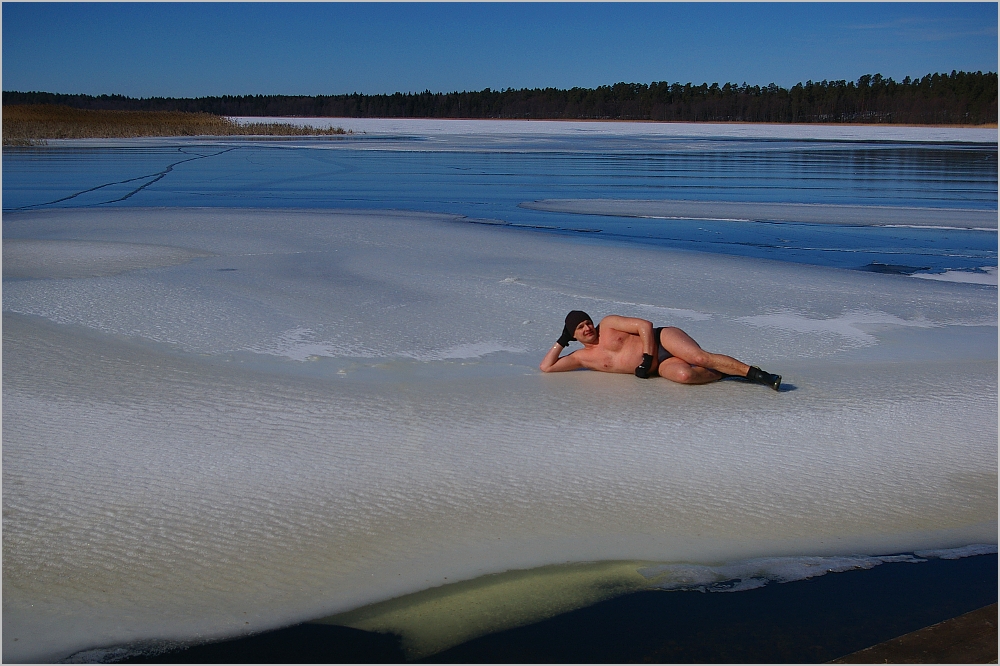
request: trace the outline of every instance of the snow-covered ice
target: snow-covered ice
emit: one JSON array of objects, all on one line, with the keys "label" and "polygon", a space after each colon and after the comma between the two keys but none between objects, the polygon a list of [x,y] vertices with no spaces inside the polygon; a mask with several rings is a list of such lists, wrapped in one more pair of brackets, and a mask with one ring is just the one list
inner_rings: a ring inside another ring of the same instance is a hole
[{"label": "snow-covered ice", "polygon": [[996,128],[928,127],[889,125],[820,125],[814,124],[710,123],[613,121],[436,119],[339,118],[233,117],[238,122],[280,122],[319,128],[338,127],[358,133],[379,135],[472,136],[488,139],[500,135],[583,136],[672,137],[696,138],[823,140],[828,141],[884,141],[997,143],[998,135]]},{"label": "snow-covered ice", "polygon": [[[779,557],[782,571],[811,566],[808,558],[885,555],[997,542],[997,288],[682,251],[612,246],[470,222],[460,216],[378,211],[186,209],[65,209],[3,215],[5,240],[45,238],[17,256],[29,265],[3,284],[4,659],[10,661],[56,660],[81,650],[141,641],[191,641],[245,633],[336,614],[458,580],[570,562],[627,561],[626,570],[586,576],[667,584],[639,572],[702,571],[699,585],[718,581],[724,564]],[[559,333],[566,310],[637,316],[684,328],[704,346],[783,374],[789,390],[779,393],[733,380],[695,387],[596,373],[540,374],[536,365]],[[84,274],[60,272],[66,262],[90,266]],[[112,271],[90,265],[101,247]]]}]

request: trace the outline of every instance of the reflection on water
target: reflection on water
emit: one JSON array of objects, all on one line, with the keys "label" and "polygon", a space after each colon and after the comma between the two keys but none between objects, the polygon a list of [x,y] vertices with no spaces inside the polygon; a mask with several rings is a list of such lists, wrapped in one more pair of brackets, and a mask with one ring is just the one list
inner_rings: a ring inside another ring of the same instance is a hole
[{"label": "reflection on water", "polygon": [[997,210],[997,144],[951,144],[634,136],[509,135],[494,137],[445,137],[430,134],[405,136],[354,136],[308,140],[175,140],[100,147],[51,147],[5,151],[4,211],[57,207],[122,206],[184,206],[294,208],[388,208],[453,213],[563,234],[598,229],[588,240],[604,243],[634,243],[849,268],[889,265],[915,266],[938,272],[997,265],[997,241],[995,232],[894,228],[833,228],[807,224],[750,224],[728,221],[664,220],[585,216],[520,209],[522,201],[569,198],[665,199],[895,206]]}]

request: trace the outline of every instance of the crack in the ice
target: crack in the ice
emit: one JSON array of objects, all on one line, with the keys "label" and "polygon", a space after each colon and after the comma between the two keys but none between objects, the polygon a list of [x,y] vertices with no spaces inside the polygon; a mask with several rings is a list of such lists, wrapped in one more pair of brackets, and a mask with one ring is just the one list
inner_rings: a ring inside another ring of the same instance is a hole
[{"label": "crack in the ice", "polygon": [[[104,184],[86,189],[52,201],[13,208],[3,210],[7,212],[20,211],[55,205],[107,187],[148,179],[152,179],[121,197],[88,205],[83,207],[94,207],[124,201],[163,178],[172,171],[174,167],[187,162],[217,156],[236,149],[236,147],[231,147],[212,154],[195,154],[195,156],[172,163],[165,167],[162,171]],[[182,148],[178,148],[178,152],[189,156]]]}]

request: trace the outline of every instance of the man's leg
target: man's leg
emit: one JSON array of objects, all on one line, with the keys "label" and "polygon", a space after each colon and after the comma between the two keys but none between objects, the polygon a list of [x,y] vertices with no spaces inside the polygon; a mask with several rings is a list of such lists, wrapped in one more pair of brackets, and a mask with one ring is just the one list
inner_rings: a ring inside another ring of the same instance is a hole
[{"label": "man's leg", "polygon": [[757,367],[752,367],[734,358],[724,355],[706,352],[688,335],[676,327],[668,327],[661,330],[660,343],[674,358],[667,359],[657,368],[660,376],[682,383],[704,384],[719,379],[724,375],[742,376],[752,382],[764,385],[776,390],[780,390],[781,376],[765,372]]},{"label": "man's leg", "polygon": [[[675,327],[667,327],[662,329],[660,337],[660,343],[671,355],[691,366],[711,370],[725,375],[746,376],[751,367],[734,358],[725,355],[706,352],[693,339],[680,329]],[[672,378],[663,373],[663,368],[673,359],[667,359],[660,365],[662,377]],[[666,370],[668,372],[675,372],[680,368],[675,364],[670,364]]]},{"label": "man's leg", "polygon": [[724,377],[721,373],[707,368],[693,365],[677,357],[672,357],[661,362],[657,371],[660,376],[675,382],[685,384],[704,384],[716,381]]}]

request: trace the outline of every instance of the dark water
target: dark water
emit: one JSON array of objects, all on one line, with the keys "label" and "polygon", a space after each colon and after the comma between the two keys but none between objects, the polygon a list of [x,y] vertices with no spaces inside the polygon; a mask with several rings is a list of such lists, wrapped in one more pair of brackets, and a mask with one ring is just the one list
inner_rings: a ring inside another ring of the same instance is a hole
[{"label": "dark water", "polygon": [[[871,569],[834,574],[737,593],[638,592],[523,627],[486,635],[422,660],[434,663],[823,663],[997,601],[997,555],[982,555],[960,559],[886,564]],[[407,660],[398,637],[336,626],[304,624],[252,637],[124,660],[131,663],[389,663]]]},{"label": "dark water", "polygon": [[534,228],[541,232],[579,235],[600,243],[634,243],[848,268],[893,271],[971,269],[997,264],[997,232],[694,220],[668,221],[531,211],[517,206],[522,202],[551,198],[670,199],[904,206],[997,210],[997,148],[995,144],[931,144],[760,139],[641,140],[552,137],[550,141],[536,138],[527,148],[512,140],[491,143],[467,141],[441,148],[424,137],[401,137],[375,142],[369,137],[339,139],[203,142],[191,140],[123,147],[47,147],[4,151],[3,211],[64,207],[127,206],[386,208],[453,213]]}]

